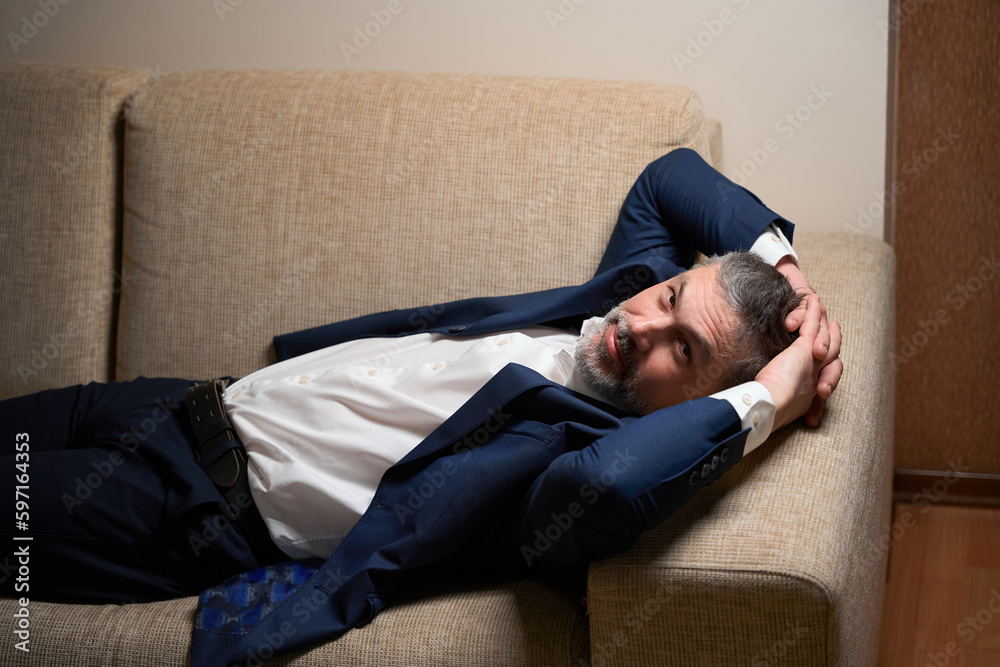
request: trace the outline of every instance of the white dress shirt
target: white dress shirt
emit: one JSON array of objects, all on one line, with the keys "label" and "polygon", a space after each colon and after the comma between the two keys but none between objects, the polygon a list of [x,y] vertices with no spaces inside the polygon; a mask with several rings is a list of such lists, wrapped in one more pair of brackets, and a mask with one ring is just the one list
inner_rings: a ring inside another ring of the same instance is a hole
[{"label": "white dress shirt", "polygon": [[[368,507],[383,473],[438,427],[506,364],[516,363],[529,367],[552,381],[589,396],[598,398],[580,376],[573,358],[577,335],[546,327],[533,327],[521,330],[461,338],[428,333],[392,338],[367,338],[331,346],[266,367],[232,383],[223,393],[224,406],[248,454],[250,491],[276,545],[291,558],[328,557]],[[775,411],[771,397],[762,384],[751,382],[713,395],[732,404],[745,428],[751,428],[744,452],[757,448],[770,433]],[[752,247],[772,263],[790,252],[790,244],[773,225]],[[603,318],[595,317],[584,323],[583,331],[600,324]]]},{"label": "white dress shirt", "polygon": [[224,405],[248,453],[250,491],[276,544],[292,558],[328,557],[371,502],[381,475],[449,417],[507,363],[518,363],[533,369],[552,381],[595,397],[578,374],[573,356],[577,335],[545,327],[534,327],[517,331],[457,338],[428,332],[397,338],[360,339],[321,349],[257,371],[231,384],[224,392]]}]

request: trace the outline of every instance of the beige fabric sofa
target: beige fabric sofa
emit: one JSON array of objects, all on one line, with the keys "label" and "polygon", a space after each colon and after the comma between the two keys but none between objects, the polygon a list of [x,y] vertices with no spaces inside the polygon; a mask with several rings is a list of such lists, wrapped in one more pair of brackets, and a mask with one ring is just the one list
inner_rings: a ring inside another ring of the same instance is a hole
[{"label": "beige fabric sofa", "polygon": [[[719,127],[704,117],[696,94],[683,88],[644,83],[371,72],[189,72],[153,79],[143,70],[0,63],[0,309],[0,395],[6,397],[79,382],[161,375],[196,378],[245,374],[269,362],[270,336],[377,310],[577,283],[592,274],[625,194],[645,164],[675,147],[690,146],[718,164]],[[882,242],[866,236],[812,232],[802,219],[795,239],[804,269],[844,329],[845,375],[820,429],[787,428],[622,556],[595,563],[578,591],[540,582],[442,576],[418,582],[370,625],[291,659],[294,665],[874,665],[885,575],[892,432],[893,256]],[[2,664],[73,665],[183,665],[186,659],[195,598],[153,604],[83,607],[30,601],[30,655],[17,650],[10,631],[0,647]],[[0,615],[10,623],[19,602],[0,599]],[[0,576],[12,576],[9,546]]]}]

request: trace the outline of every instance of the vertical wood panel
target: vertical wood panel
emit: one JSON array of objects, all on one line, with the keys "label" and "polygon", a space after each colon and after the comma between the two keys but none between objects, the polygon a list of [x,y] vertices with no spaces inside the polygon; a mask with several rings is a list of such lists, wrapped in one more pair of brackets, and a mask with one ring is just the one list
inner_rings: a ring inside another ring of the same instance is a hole
[{"label": "vertical wood panel", "polygon": [[975,472],[1000,474],[1000,263],[1000,101],[1000,4],[994,0],[898,0],[898,74],[896,173],[885,202],[895,208],[894,246],[897,254],[897,313],[896,468],[947,470],[951,462],[960,462]]}]

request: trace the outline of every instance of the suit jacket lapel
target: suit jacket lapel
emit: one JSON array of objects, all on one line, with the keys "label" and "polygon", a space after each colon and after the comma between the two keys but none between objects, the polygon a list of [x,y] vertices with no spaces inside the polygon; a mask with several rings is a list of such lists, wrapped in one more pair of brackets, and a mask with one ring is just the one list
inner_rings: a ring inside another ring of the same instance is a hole
[{"label": "suit jacket lapel", "polygon": [[[398,462],[397,466],[436,452],[449,445],[461,451],[480,445],[487,437],[507,426],[513,415],[504,412],[504,406],[523,393],[539,386],[559,386],[532,370],[517,364],[509,364],[494,376],[447,420]],[[481,434],[476,433],[476,429],[483,429]]]}]

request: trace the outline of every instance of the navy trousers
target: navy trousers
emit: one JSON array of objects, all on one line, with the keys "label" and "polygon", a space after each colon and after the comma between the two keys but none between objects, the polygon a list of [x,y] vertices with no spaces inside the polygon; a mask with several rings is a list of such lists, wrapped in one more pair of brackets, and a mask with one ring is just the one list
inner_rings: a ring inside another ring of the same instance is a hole
[{"label": "navy trousers", "polygon": [[[191,380],[139,378],[131,382],[82,385],[0,401],[0,495],[9,517],[0,523],[0,594],[61,602],[95,603],[152,601],[195,594],[227,577],[260,566],[225,506],[225,500],[197,462],[184,396]],[[30,541],[14,540],[12,536],[31,537]]]}]

